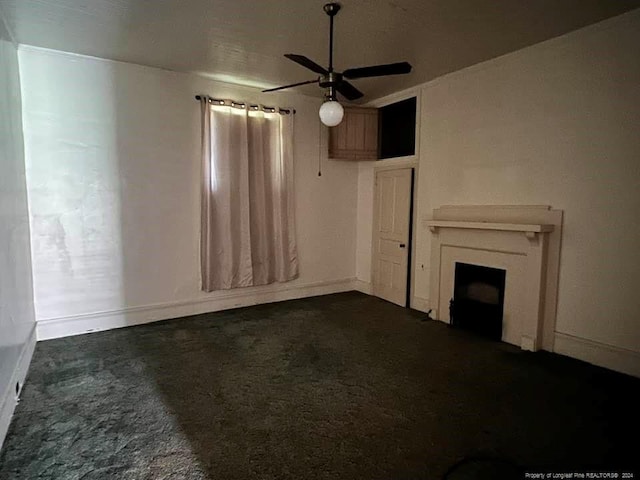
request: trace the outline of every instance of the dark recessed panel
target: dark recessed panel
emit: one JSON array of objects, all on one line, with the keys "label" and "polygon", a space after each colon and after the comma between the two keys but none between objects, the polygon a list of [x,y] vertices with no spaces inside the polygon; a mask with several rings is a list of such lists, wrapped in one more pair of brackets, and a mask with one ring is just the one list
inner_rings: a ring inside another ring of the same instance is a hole
[{"label": "dark recessed panel", "polygon": [[416,96],[408,99],[388,105],[379,109],[379,158],[383,159],[414,155],[415,151],[416,123]]},{"label": "dark recessed panel", "polygon": [[452,326],[466,329],[496,340],[501,340],[503,327],[503,314],[506,270],[456,262],[455,267],[454,290],[454,296],[450,304],[450,317]]}]

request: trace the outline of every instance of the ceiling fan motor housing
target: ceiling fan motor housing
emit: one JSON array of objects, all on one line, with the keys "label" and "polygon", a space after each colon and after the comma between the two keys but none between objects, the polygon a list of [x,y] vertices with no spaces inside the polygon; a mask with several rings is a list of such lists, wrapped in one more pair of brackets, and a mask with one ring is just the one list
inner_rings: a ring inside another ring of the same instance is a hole
[{"label": "ceiling fan motor housing", "polygon": [[329,87],[335,86],[341,82],[343,78],[343,75],[337,72],[330,72],[329,74],[323,75],[319,77],[319,85],[324,88]]}]

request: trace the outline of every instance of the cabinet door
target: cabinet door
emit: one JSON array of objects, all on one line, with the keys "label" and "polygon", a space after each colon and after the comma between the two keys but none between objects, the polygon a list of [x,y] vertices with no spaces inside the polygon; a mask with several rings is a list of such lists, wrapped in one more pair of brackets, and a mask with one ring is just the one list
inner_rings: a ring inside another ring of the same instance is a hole
[{"label": "cabinet door", "polygon": [[329,158],[335,159],[352,160],[375,160],[378,156],[378,114],[377,109],[371,108],[345,107],[345,114],[343,120],[338,126],[330,128],[329,145]]}]

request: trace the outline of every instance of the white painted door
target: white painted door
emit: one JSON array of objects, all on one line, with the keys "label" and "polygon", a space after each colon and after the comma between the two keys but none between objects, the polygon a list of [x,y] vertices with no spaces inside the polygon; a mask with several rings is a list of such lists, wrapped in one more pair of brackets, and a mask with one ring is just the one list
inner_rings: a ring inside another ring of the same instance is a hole
[{"label": "white painted door", "polygon": [[378,171],[375,176],[374,218],[372,272],[373,294],[386,300],[402,306],[406,306],[409,247],[412,169],[408,168]]}]

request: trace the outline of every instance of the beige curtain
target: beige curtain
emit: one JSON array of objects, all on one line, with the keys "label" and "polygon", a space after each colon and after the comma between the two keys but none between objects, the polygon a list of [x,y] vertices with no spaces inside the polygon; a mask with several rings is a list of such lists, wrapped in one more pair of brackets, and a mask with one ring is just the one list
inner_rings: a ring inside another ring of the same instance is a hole
[{"label": "beige curtain", "polygon": [[202,290],[210,291],[267,284],[292,280],[298,276],[298,263],[295,233],[293,186],[293,116],[211,104],[204,97],[201,101],[202,131],[201,263]]}]

